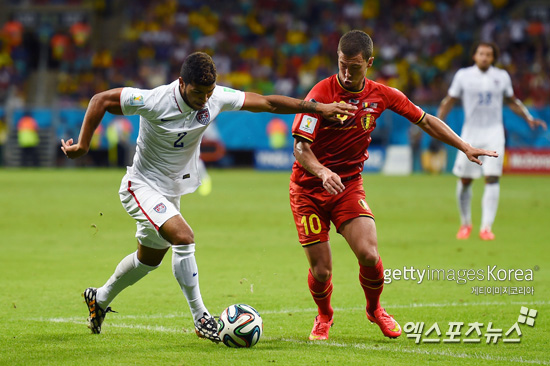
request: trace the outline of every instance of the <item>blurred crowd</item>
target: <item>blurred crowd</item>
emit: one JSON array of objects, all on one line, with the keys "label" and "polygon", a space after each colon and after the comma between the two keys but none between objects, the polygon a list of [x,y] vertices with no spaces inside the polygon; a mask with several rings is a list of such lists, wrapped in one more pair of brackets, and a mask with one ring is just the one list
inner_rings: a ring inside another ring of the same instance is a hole
[{"label": "blurred crowd", "polygon": [[[336,47],[341,35],[351,29],[361,29],[373,36],[375,63],[368,76],[372,79],[403,90],[416,104],[437,105],[445,95],[456,69],[472,64],[469,49],[478,40],[495,41],[501,50],[500,65],[512,75],[516,95],[529,106],[549,105],[550,98],[550,6],[540,2],[505,0],[451,0],[443,2],[427,0],[248,0],[226,1],[205,0],[119,1],[10,1],[12,11],[4,24],[0,24],[0,103],[4,103],[10,94],[24,98],[32,83],[31,73],[43,67],[55,72],[56,103],[61,106],[85,106],[94,93],[113,87],[128,86],[150,88],[175,80],[184,57],[193,51],[202,50],[212,55],[218,68],[219,84],[264,94],[280,94],[303,97],[315,83],[337,71]],[[44,7],[46,3],[75,8],[83,7],[90,10],[79,16],[68,17],[60,24],[42,24],[25,29],[24,7]],[[40,64],[41,53],[43,49],[47,50],[47,63]]]}]

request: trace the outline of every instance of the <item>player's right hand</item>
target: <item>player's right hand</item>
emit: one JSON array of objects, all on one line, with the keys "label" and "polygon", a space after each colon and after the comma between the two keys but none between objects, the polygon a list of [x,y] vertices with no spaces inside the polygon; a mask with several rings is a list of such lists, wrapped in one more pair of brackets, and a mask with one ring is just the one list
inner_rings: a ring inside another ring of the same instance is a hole
[{"label": "player's right hand", "polygon": [[336,195],[344,191],[345,187],[341,180],[340,176],[327,168],[323,173],[321,173],[319,177],[321,178],[323,187],[328,192],[333,195]]},{"label": "player's right hand", "polygon": [[81,147],[80,144],[73,144],[73,140],[72,138],[64,142],[64,139],[61,139],[61,149],[67,157],[71,159],[75,159],[80,157],[84,155],[88,152],[87,149]]}]

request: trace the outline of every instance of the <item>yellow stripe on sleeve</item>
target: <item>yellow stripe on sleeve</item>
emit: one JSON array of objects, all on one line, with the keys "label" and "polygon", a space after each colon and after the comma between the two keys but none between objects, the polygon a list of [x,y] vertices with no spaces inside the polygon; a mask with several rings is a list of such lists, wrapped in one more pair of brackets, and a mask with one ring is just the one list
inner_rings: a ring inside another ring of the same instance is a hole
[{"label": "yellow stripe on sleeve", "polygon": [[426,112],[423,112],[422,116],[420,118],[415,124],[418,125],[424,118],[426,114]]},{"label": "yellow stripe on sleeve", "polygon": [[312,142],[314,141],[310,138],[297,133],[293,133],[292,136],[295,137],[297,136],[302,138],[310,142]]}]

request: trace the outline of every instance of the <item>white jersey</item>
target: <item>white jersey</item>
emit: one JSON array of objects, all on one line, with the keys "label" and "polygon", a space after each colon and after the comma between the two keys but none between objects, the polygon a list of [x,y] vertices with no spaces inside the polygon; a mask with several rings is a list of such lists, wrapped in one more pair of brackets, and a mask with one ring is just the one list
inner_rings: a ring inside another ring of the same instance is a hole
[{"label": "white jersey", "polygon": [[208,100],[204,108],[198,111],[191,108],[184,101],[179,91],[179,80],[150,90],[146,90],[127,87],[123,88],[120,98],[121,109],[124,115],[140,115],[140,124],[136,150],[133,161],[133,165],[127,169],[128,175],[140,178],[145,181],[164,195],[171,196],[177,196],[193,192],[200,184],[198,165],[201,139],[207,127],[216,117],[220,112],[242,109],[245,97],[244,92],[220,86],[216,86],[212,95]]},{"label": "white jersey", "polygon": [[485,73],[475,66],[459,69],[454,77],[448,92],[449,96],[462,99],[465,116],[461,136],[464,140],[477,147],[498,146],[504,146],[503,105],[503,97],[510,97],[514,95],[510,77],[507,71],[491,66]]}]

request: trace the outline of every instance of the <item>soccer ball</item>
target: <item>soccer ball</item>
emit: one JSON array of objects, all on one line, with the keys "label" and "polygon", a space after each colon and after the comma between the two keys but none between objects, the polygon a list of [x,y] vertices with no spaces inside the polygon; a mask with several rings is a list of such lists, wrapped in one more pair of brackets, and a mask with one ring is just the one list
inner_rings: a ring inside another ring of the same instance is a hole
[{"label": "soccer ball", "polygon": [[248,348],[254,346],[259,340],[263,331],[263,322],[261,316],[254,308],[249,305],[243,304],[234,304],[225,309],[220,316],[218,322],[218,332],[221,339],[226,346],[236,348]]}]

